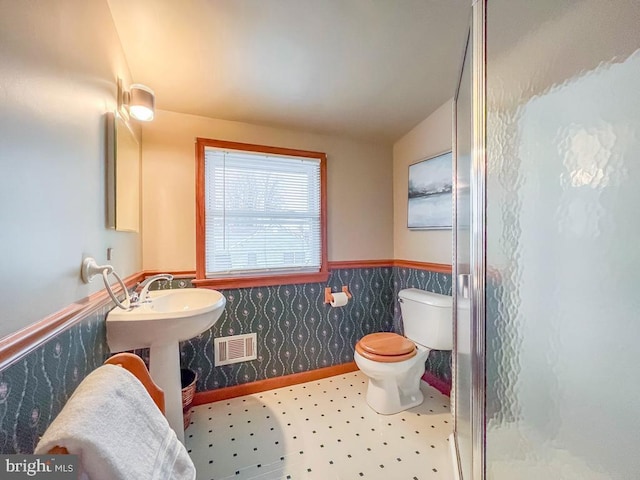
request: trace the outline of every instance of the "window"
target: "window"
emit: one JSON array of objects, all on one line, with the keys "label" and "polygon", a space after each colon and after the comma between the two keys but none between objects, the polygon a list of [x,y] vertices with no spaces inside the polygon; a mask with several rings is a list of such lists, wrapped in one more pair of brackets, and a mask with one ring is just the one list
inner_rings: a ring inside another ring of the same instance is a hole
[{"label": "window", "polygon": [[197,143],[197,284],[207,284],[226,288],[293,283],[324,282],[328,277],[326,247],[326,155],[321,153],[198,138]]}]

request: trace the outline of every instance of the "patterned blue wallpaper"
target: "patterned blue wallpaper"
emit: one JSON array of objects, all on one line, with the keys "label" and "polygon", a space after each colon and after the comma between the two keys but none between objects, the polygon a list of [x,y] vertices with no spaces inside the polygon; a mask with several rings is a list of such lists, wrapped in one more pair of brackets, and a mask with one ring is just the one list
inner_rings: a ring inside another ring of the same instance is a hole
[{"label": "patterned blue wallpaper", "polygon": [[[332,271],[328,283],[334,291],[340,291],[342,285],[347,285],[354,296],[346,307],[332,309],[322,303],[324,284],[311,284],[224,290],[228,302],[224,313],[213,329],[181,345],[182,366],[198,372],[198,391],[210,390],[353,361],[354,344],[366,334],[381,331],[403,332],[399,304],[396,296],[401,289],[413,287],[451,296],[451,275],[409,268],[384,267],[358,269],[337,269]],[[258,332],[258,360],[219,367],[214,366],[213,337]],[[451,352],[433,350],[427,360],[425,369],[451,386]],[[174,280],[172,288],[190,287],[190,281]],[[159,287],[169,288],[169,284],[160,282]],[[146,358],[148,353],[140,352]]]},{"label": "patterned blue wallpaper", "polygon": [[[323,303],[325,285],[321,283],[224,290],[227,303],[224,313],[213,329],[181,345],[182,365],[198,372],[198,390],[208,390],[335,365],[352,361],[354,345],[365,334],[380,331],[392,331],[393,319],[391,308],[393,292],[391,267],[383,268],[349,269],[333,270],[328,282],[334,292],[347,284],[354,297],[345,307],[333,308]],[[215,367],[213,360],[213,337],[258,332],[258,358],[254,361]]]},{"label": "patterned blue wallpaper", "polygon": [[[182,366],[199,372],[198,390],[203,391],[352,361],[354,344],[365,334],[380,331],[402,331],[397,293],[401,288],[414,287],[451,295],[451,275],[428,272],[417,269],[382,267],[355,269],[337,269],[331,273],[328,284],[336,292],[345,284],[355,296],[346,307],[336,308],[323,304],[325,283],[224,290],[228,302],[223,315],[212,330],[181,344]],[[104,321],[113,304],[98,310],[0,372],[0,453],[31,453],[44,431],[59,412],[80,382],[109,356]],[[213,337],[253,332],[258,332],[258,360],[220,367],[213,365]],[[432,351],[427,362],[427,369],[445,381],[451,382],[450,353]],[[158,281],[157,288],[188,288],[192,286],[189,279],[177,279],[170,283]],[[148,361],[148,351],[137,352]]]},{"label": "patterned blue wallpaper", "polygon": [[58,335],[0,372],[0,454],[32,453],[40,437],[62,408],[80,382],[92,371],[103,363],[110,354],[106,342],[104,318],[111,305],[98,310],[83,320]]}]

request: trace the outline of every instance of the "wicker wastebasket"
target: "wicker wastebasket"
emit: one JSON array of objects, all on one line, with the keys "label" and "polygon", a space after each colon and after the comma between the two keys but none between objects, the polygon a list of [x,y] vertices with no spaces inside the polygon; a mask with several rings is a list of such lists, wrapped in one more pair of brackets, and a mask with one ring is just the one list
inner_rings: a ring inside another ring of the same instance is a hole
[{"label": "wicker wastebasket", "polygon": [[184,429],[186,430],[190,424],[191,414],[191,407],[196,389],[197,375],[194,371],[187,369],[181,369],[182,404],[183,410]]}]

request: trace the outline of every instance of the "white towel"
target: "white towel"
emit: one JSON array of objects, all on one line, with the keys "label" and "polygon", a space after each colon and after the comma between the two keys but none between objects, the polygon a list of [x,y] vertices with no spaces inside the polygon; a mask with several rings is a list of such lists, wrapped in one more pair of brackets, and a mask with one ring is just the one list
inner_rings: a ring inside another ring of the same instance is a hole
[{"label": "white towel", "polygon": [[80,478],[87,477],[91,480],[195,480],[195,468],[187,452],[139,380],[124,368],[113,365],[102,365],[83,380],[60,413],[49,427],[36,447],[35,454],[44,454],[56,445],[67,448],[70,454],[79,454]]}]

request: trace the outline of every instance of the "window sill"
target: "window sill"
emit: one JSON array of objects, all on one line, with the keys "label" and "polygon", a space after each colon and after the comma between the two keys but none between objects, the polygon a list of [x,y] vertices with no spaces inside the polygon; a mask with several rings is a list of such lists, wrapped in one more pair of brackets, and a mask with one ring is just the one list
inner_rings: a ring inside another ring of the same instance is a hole
[{"label": "window sill", "polygon": [[273,286],[295,284],[318,283],[324,283],[328,280],[329,274],[328,270],[314,273],[262,276],[244,277],[214,278],[215,279],[196,279],[191,282],[197,287],[207,287],[219,289],[227,289],[256,287]]}]

